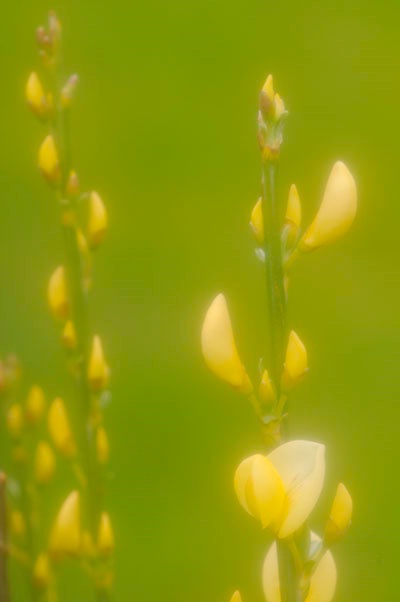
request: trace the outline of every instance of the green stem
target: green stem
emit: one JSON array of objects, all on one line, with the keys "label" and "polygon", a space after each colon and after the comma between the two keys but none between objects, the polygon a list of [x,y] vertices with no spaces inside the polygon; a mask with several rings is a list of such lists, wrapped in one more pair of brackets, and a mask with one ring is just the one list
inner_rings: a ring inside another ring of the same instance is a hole
[{"label": "green stem", "polygon": [[281,598],[281,602],[303,602],[303,594],[301,589],[299,586],[299,577],[295,559],[289,545],[285,541],[277,540],[277,549],[279,569],[279,575]]},{"label": "green stem", "polygon": [[269,329],[271,377],[279,397],[280,391],[280,383],[284,360],[286,337],[286,297],[284,287],[284,277],[281,238],[281,226],[280,213],[276,198],[276,179],[277,165],[275,161],[264,161],[263,166],[262,179],[263,189],[262,204],[264,228],[264,241],[266,280],[268,299]]}]

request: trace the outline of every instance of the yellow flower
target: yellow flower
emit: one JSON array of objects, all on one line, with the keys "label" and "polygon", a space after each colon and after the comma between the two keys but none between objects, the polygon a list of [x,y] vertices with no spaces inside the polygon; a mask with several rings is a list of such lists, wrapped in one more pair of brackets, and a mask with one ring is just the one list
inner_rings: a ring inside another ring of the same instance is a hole
[{"label": "yellow flower", "polygon": [[48,429],[53,442],[57,449],[66,457],[73,457],[76,452],[76,446],[63,400],[60,398],[56,398],[52,403],[49,409],[48,418]]},{"label": "yellow flower", "polygon": [[285,225],[287,229],[287,234],[289,244],[294,244],[297,238],[300,229],[302,216],[302,212],[300,199],[297,188],[293,183],[290,188],[289,193],[287,207],[285,217]]},{"label": "yellow flower", "polygon": [[36,72],[32,72],[29,76],[26,84],[25,93],[26,98],[28,105],[34,114],[40,118],[46,117],[48,113],[49,107],[43,87],[41,82]]},{"label": "yellow flower", "polygon": [[286,352],[282,382],[282,386],[285,390],[289,389],[298,383],[308,370],[308,361],[306,348],[294,330],[292,330],[289,335],[288,343]]},{"label": "yellow flower", "polygon": [[26,532],[26,522],[24,517],[22,513],[17,510],[13,510],[10,514],[10,529],[13,535],[20,538],[24,536]]},{"label": "yellow flower", "polygon": [[41,172],[44,178],[53,184],[58,184],[61,179],[61,171],[58,153],[53,135],[48,135],[41,144],[39,151],[38,163]]},{"label": "yellow flower", "polygon": [[304,251],[309,251],[324,245],[332,243],[344,235],[353,223],[357,210],[357,191],[355,182],[353,177],[346,165],[343,162],[339,161],[334,164],[327,183],[321,205],[312,223],[304,234],[300,243],[300,249]]},{"label": "yellow flower", "polygon": [[326,525],[324,538],[327,545],[331,545],[341,538],[350,526],[353,512],[353,502],[350,494],[344,484],[340,483],[337,488],[336,494],[331,508],[329,518]]},{"label": "yellow flower", "polygon": [[24,425],[24,417],[22,408],[20,404],[14,403],[8,408],[6,416],[6,423],[8,431],[12,437],[17,438],[21,436]]},{"label": "yellow flower", "polygon": [[275,95],[273,82],[273,78],[272,74],[269,74],[265,82],[261,91],[260,98],[260,108],[263,115],[265,119],[273,118],[275,115]]},{"label": "yellow flower", "polygon": [[69,319],[65,324],[64,328],[63,328],[61,340],[63,345],[67,350],[71,351],[77,348],[77,337],[75,328],[74,323]]},{"label": "yellow flower", "polygon": [[49,585],[51,581],[51,571],[49,557],[45,554],[41,553],[37,558],[34,564],[33,571],[33,581],[35,585],[38,589],[46,589]]},{"label": "yellow flower", "polygon": [[264,228],[262,206],[262,198],[259,198],[252,210],[251,215],[250,224],[254,237],[259,245],[263,244],[264,240]]},{"label": "yellow flower", "polygon": [[233,594],[230,600],[230,602],[242,602],[242,598],[240,593],[237,589]]},{"label": "yellow flower", "polygon": [[79,554],[81,546],[80,513],[80,495],[78,491],[72,491],[64,501],[58,513],[50,535],[49,545],[49,549],[52,554],[57,557],[67,555],[75,556]]},{"label": "yellow flower", "polygon": [[103,512],[101,515],[97,538],[97,549],[101,555],[106,556],[112,553],[114,549],[115,545],[114,539],[114,535],[110,518],[107,512]]},{"label": "yellow flower", "polygon": [[46,404],[45,400],[45,396],[42,388],[34,384],[29,391],[26,403],[26,417],[28,422],[32,424],[37,424],[41,419],[44,413]]},{"label": "yellow flower", "polygon": [[93,337],[91,352],[88,367],[88,380],[91,388],[95,391],[100,391],[108,385],[110,373],[109,368],[105,360],[102,344],[100,337],[97,335]]},{"label": "yellow flower", "polygon": [[89,200],[89,212],[87,232],[89,243],[92,248],[97,247],[103,240],[108,228],[108,217],[106,208],[102,199],[98,193],[92,190]]},{"label": "yellow flower", "polygon": [[96,445],[97,459],[99,463],[103,465],[107,463],[109,459],[110,450],[109,447],[109,442],[108,438],[107,433],[103,426],[99,426],[96,433]]},{"label": "yellow flower", "polygon": [[54,453],[52,449],[48,443],[44,441],[39,441],[36,450],[34,461],[34,474],[36,482],[40,484],[44,484],[51,480],[54,474],[56,466],[56,461]]},{"label": "yellow flower", "polygon": [[246,371],[239,357],[235,342],[229,312],[224,294],[219,294],[212,302],[206,314],[202,327],[201,338],[202,352],[207,365],[212,372],[222,380],[228,383],[241,392],[247,394],[251,393],[253,388]]},{"label": "yellow flower", "polygon": [[[326,551],[317,564],[311,576],[309,590],[304,602],[329,602],[333,599],[336,587],[337,575],[336,566],[331,551]],[[270,548],[266,556],[263,567],[263,586],[265,597],[267,602],[281,602],[277,548],[275,541]],[[312,532],[311,537],[312,542],[319,542],[320,538]]]},{"label": "yellow flower", "polygon": [[319,498],[323,484],[325,472],[324,446],[318,443],[300,440],[295,440],[284,444],[278,447],[267,456],[263,456],[259,454],[249,457],[241,463],[236,471],[234,482],[236,494],[240,503],[247,512],[261,522],[263,528],[270,527],[279,538],[286,538],[299,529],[309,517]]},{"label": "yellow flower", "polygon": [[63,319],[67,318],[69,311],[69,307],[66,282],[65,271],[63,266],[58,266],[51,276],[49,281],[48,290],[48,302],[51,311],[56,318]]}]

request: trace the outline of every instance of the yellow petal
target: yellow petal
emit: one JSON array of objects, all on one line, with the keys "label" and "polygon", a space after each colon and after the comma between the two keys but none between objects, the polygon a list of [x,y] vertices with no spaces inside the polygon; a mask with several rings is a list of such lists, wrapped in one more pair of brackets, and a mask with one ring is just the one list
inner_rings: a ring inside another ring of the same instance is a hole
[{"label": "yellow petal", "polygon": [[57,184],[61,179],[61,172],[57,148],[56,147],[55,141],[52,135],[48,135],[41,144],[39,151],[38,163],[42,174],[50,183]]},{"label": "yellow petal", "polygon": [[325,473],[325,447],[321,444],[309,441],[297,440],[285,443],[271,452],[268,457],[281,477],[287,497],[285,516],[281,522],[278,534],[281,539],[287,537],[299,529],[309,517],[319,498],[322,490]]},{"label": "yellow petal", "polygon": [[12,534],[19,538],[24,536],[26,532],[26,522],[24,517],[22,513],[17,510],[13,510],[10,514],[10,529]]},{"label": "yellow petal", "polygon": [[44,90],[40,80],[36,72],[32,72],[29,77],[26,84],[25,93],[26,98],[28,105],[34,114],[41,118],[46,116],[49,108]]},{"label": "yellow petal", "polygon": [[77,337],[75,328],[74,323],[69,319],[65,324],[63,329],[61,338],[63,345],[67,350],[71,351],[77,348]]},{"label": "yellow petal", "polygon": [[89,243],[92,248],[98,246],[103,240],[108,228],[108,217],[105,205],[101,197],[97,192],[93,191],[90,195],[89,202],[89,210],[88,229],[87,231]]},{"label": "yellow petal", "polygon": [[46,554],[42,553],[37,558],[34,564],[33,571],[33,581],[35,586],[39,589],[46,589],[49,585],[51,581],[51,571],[49,558]]},{"label": "yellow petal", "polygon": [[107,512],[103,512],[101,515],[97,539],[97,549],[101,555],[106,556],[112,553],[114,549],[115,545],[114,539],[114,535],[110,518]]},{"label": "yellow petal", "polygon": [[303,343],[295,331],[292,330],[289,335],[288,343],[286,352],[284,368],[282,379],[282,385],[283,389],[289,389],[297,384],[308,370],[308,362],[307,351]]},{"label": "yellow petal", "polygon": [[103,465],[107,463],[109,459],[110,452],[108,436],[106,431],[103,426],[99,426],[96,433],[96,445],[97,459],[99,463]]},{"label": "yellow petal", "polygon": [[6,416],[6,423],[8,432],[10,433],[12,437],[17,438],[21,436],[24,425],[24,417],[22,408],[20,404],[14,403],[8,408]]},{"label": "yellow petal", "polygon": [[250,226],[252,230],[254,237],[259,244],[263,244],[264,240],[264,228],[262,206],[262,198],[259,198],[252,210],[251,215],[250,222]]},{"label": "yellow petal", "polygon": [[54,452],[48,443],[44,441],[39,441],[36,450],[34,461],[34,474],[36,482],[40,484],[44,484],[51,480],[55,472],[56,462]]},{"label": "yellow petal", "polygon": [[45,400],[45,396],[42,388],[34,384],[29,391],[26,403],[26,417],[28,422],[32,424],[37,424],[41,419],[44,413],[46,404]]},{"label": "yellow petal", "polygon": [[[335,593],[337,577],[336,566],[331,552],[327,551],[322,557],[313,572],[310,582],[310,588],[307,596],[305,602],[331,602]],[[266,556],[263,567],[263,573],[262,577],[264,594],[267,602],[281,602],[277,548],[275,541],[270,548]],[[319,537],[312,533],[311,537],[313,541],[320,541]]]},{"label": "yellow petal", "polygon": [[56,398],[52,403],[49,409],[48,418],[48,429],[53,442],[57,449],[66,457],[71,457],[75,455],[76,451],[76,447],[65,406],[64,401],[60,398]]},{"label": "yellow petal", "polygon": [[88,367],[88,380],[91,388],[95,391],[100,391],[106,387],[109,381],[110,371],[108,366],[105,360],[102,343],[100,337],[97,335],[93,337],[91,352]]},{"label": "yellow petal", "polygon": [[353,502],[350,494],[344,484],[340,483],[337,488],[336,494],[330,511],[330,515],[325,530],[325,540],[328,546],[330,545],[338,540],[348,529],[351,523],[353,508]]},{"label": "yellow petal", "polygon": [[236,590],[231,597],[230,602],[242,602],[242,598],[240,592],[237,590]]},{"label": "yellow petal", "polygon": [[80,495],[78,491],[72,491],[64,502],[61,507],[56,518],[50,537],[49,548],[52,554],[56,556],[71,555],[79,555],[81,543],[80,518]]},{"label": "yellow petal", "polygon": [[311,250],[335,241],[345,234],[352,224],[354,220],[357,210],[357,191],[355,182],[353,177],[346,165],[342,162],[338,160],[333,167],[327,183],[321,205],[314,220],[305,233],[301,241],[300,248],[305,251]]},{"label": "yellow petal", "polygon": [[245,369],[239,357],[234,338],[228,309],[224,294],[219,294],[213,301],[207,312],[203,323],[201,337],[202,352],[207,365],[214,374],[221,379],[246,394],[252,392],[252,386]]},{"label": "yellow petal", "polygon": [[234,479],[234,486],[239,501],[246,511],[255,518],[261,521],[262,527],[273,526],[278,522],[282,515],[284,509],[285,499],[285,493],[281,478],[268,458],[260,454],[257,454],[246,459],[241,463],[236,471]]},{"label": "yellow petal", "polygon": [[297,188],[294,183],[292,184],[289,191],[288,201],[285,218],[285,222],[294,226],[297,231],[301,225],[301,221],[302,213],[300,199]]},{"label": "yellow petal", "polygon": [[50,278],[48,288],[48,302],[51,311],[56,318],[63,319],[67,317],[69,310],[69,305],[68,301],[66,280],[65,271],[63,266],[58,266]]}]

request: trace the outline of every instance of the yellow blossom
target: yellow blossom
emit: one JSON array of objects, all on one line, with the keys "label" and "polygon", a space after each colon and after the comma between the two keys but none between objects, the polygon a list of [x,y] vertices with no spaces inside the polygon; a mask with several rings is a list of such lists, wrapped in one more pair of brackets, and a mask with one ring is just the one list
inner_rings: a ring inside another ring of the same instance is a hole
[{"label": "yellow blossom", "polygon": [[97,247],[103,240],[108,228],[108,217],[105,205],[102,199],[98,193],[92,190],[89,200],[89,210],[87,232],[89,243],[92,248]]},{"label": "yellow blossom", "polygon": [[[305,598],[305,602],[331,602],[334,596],[336,587],[337,575],[336,566],[332,555],[330,551],[326,551],[318,562],[311,576],[309,590]],[[267,602],[281,602],[277,546],[275,541],[270,548],[266,556],[263,567],[263,584],[264,594]],[[316,543],[320,542],[320,538],[312,532],[311,537],[312,542]]]},{"label": "yellow blossom", "polygon": [[340,483],[337,488],[336,494],[331,508],[329,518],[326,525],[324,539],[328,546],[340,539],[350,526],[353,512],[353,502],[350,494],[344,484]]},{"label": "yellow blossom", "polygon": [[72,491],[64,501],[58,513],[50,535],[49,546],[50,552],[56,557],[67,555],[75,556],[79,554],[81,546],[80,513],[80,495],[78,491]]},{"label": "yellow blossom", "polygon": [[52,403],[49,409],[48,418],[48,429],[53,442],[57,449],[66,457],[71,457],[75,455],[76,451],[75,441],[72,433],[69,421],[64,402],[61,398],[56,398]]},{"label": "yellow blossom", "polygon": [[267,457],[260,454],[249,457],[241,463],[236,472],[234,482],[236,494],[240,503],[247,512],[260,521],[263,527],[270,527],[279,538],[286,538],[299,529],[308,518],[319,498],[322,489],[325,473],[324,446],[318,443],[300,440],[285,443],[274,450]]},{"label": "yellow blossom", "polygon": [[230,602],[242,602],[242,598],[240,593],[237,589],[233,594],[230,600]]},{"label": "yellow blossom", "polygon": [[108,436],[106,431],[103,426],[99,426],[96,432],[96,445],[97,459],[99,463],[103,465],[107,463],[109,459],[109,455],[110,453]]},{"label": "yellow blossom", "polygon": [[269,374],[267,370],[264,370],[259,387],[259,396],[262,402],[269,404],[276,401],[276,394],[271,380]]},{"label": "yellow blossom", "polygon": [[303,343],[298,336],[295,331],[292,330],[289,335],[288,343],[286,352],[282,382],[283,389],[289,389],[298,383],[308,370],[307,352]]},{"label": "yellow blossom", "polygon": [[39,151],[39,156],[38,161],[39,167],[44,178],[53,184],[59,184],[61,177],[61,172],[58,153],[53,135],[48,135],[41,144]]},{"label": "yellow blossom", "polygon": [[88,380],[91,388],[95,391],[100,391],[106,387],[109,381],[110,371],[105,359],[102,344],[100,337],[97,335],[93,337],[93,339],[88,368]]},{"label": "yellow blossom", "polygon": [[48,301],[50,309],[55,317],[61,319],[65,319],[68,315],[69,311],[69,307],[66,282],[65,271],[63,266],[58,266],[51,276],[49,281],[48,290]]},{"label": "yellow blossom", "polygon": [[353,177],[346,165],[343,162],[339,161],[334,164],[328,180],[320,207],[315,218],[301,239],[300,248],[304,251],[309,251],[324,245],[332,243],[344,235],[353,223],[357,210],[357,191],[355,182]]},{"label": "yellow blossom", "polygon": [[207,365],[212,372],[222,380],[228,383],[241,392],[245,394],[250,394],[253,389],[251,382],[243,365],[238,354],[234,337],[229,312],[224,294],[218,294],[211,304],[206,314],[202,327],[201,338],[202,352]]},{"label": "yellow blossom", "polygon": [[6,422],[7,428],[12,437],[17,438],[21,435],[24,425],[24,417],[22,408],[19,403],[14,403],[8,408],[6,416]]},{"label": "yellow blossom", "polygon": [[36,558],[33,569],[33,581],[35,586],[39,589],[46,589],[49,585],[51,581],[51,570],[49,558],[46,554],[42,553]]},{"label": "yellow blossom", "polygon": [[112,553],[114,549],[115,545],[114,539],[114,535],[110,518],[108,513],[104,512],[101,514],[97,538],[97,548],[99,552],[102,556],[106,556]]},{"label": "yellow blossom", "polygon": [[41,82],[37,73],[33,71],[29,76],[26,85],[25,91],[25,95],[28,105],[34,114],[40,118],[43,118],[47,116],[49,108],[49,105]]},{"label": "yellow blossom", "polygon": [[251,215],[250,224],[254,237],[259,245],[263,244],[264,240],[264,228],[262,206],[262,198],[259,198],[252,210]]},{"label": "yellow blossom", "polygon": [[36,482],[40,484],[44,484],[51,480],[54,474],[56,465],[56,461],[54,453],[52,449],[48,443],[44,441],[39,441],[34,458],[34,474]]},{"label": "yellow blossom", "polygon": [[26,417],[28,422],[32,424],[37,424],[41,419],[44,413],[46,404],[45,400],[45,396],[43,390],[40,386],[34,385],[29,391],[26,403]]},{"label": "yellow blossom", "polygon": [[64,347],[68,350],[72,350],[76,349],[77,345],[77,337],[75,328],[74,323],[69,319],[65,324],[64,329],[63,327],[62,335],[61,339]]},{"label": "yellow blossom", "polygon": [[19,538],[24,536],[26,532],[26,522],[24,517],[22,513],[17,510],[13,510],[10,514],[10,529],[12,534]]}]

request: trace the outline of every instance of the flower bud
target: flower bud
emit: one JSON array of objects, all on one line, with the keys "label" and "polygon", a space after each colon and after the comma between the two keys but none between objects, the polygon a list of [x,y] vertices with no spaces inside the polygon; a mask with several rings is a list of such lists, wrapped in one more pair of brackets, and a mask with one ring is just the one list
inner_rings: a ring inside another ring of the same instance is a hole
[{"label": "flower bud", "polygon": [[81,539],[81,552],[83,556],[88,558],[92,558],[96,556],[96,550],[91,533],[89,531],[85,530],[82,534]]},{"label": "flower bud", "polygon": [[50,535],[49,545],[49,549],[52,555],[56,557],[61,557],[65,555],[70,555],[75,556],[80,553],[81,543],[80,516],[80,495],[78,491],[73,491],[68,496],[63,503],[58,513]]},{"label": "flower bud", "polygon": [[57,148],[54,139],[52,135],[48,135],[40,145],[38,162],[40,170],[44,178],[49,182],[53,184],[59,184],[61,177],[61,172]]},{"label": "flower bud", "polygon": [[88,368],[88,381],[90,386],[93,391],[101,391],[108,385],[110,373],[109,368],[105,360],[102,344],[100,337],[96,334],[93,338]]},{"label": "flower bud", "polygon": [[265,82],[261,91],[260,98],[260,109],[264,119],[269,119],[274,116],[274,105],[275,95],[273,83],[273,75],[269,74]]},{"label": "flower bud", "polygon": [[274,98],[274,115],[275,121],[279,121],[286,113],[284,102],[281,97],[278,93],[275,93]]},{"label": "flower bud", "polygon": [[77,337],[75,328],[73,322],[69,319],[65,324],[64,328],[63,328],[61,340],[62,340],[63,347],[69,351],[75,350],[77,346]]},{"label": "flower bud", "polygon": [[48,443],[44,441],[39,441],[34,458],[34,476],[37,483],[44,484],[50,481],[54,474],[56,466],[56,461],[54,453],[52,449]]},{"label": "flower bud", "polygon": [[34,584],[38,589],[42,590],[46,589],[50,585],[51,579],[51,571],[49,557],[45,554],[41,552],[37,558],[34,564],[33,571],[33,580]]},{"label": "flower bud", "polygon": [[230,600],[230,602],[242,602],[242,598],[240,593],[238,590],[234,592]]},{"label": "flower bud", "polygon": [[66,187],[66,192],[67,196],[72,197],[76,197],[79,195],[80,191],[80,187],[79,178],[76,172],[77,171],[71,170],[68,179]]},{"label": "flower bud", "polygon": [[75,96],[77,87],[79,80],[79,76],[76,74],[72,74],[68,79],[61,91],[60,98],[61,104],[64,109],[70,107]]},{"label": "flower bud", "polygon": [[303,236],[300,245],[301,251],[309,251],[324,245],[332,243],[344,235],[353,223],[357,209],[357,191],[355,182],[353,177],[346,165],[342,162],[338,160],[334,165],[330,174],[325,190],[322,202],[315,218]]},{"label": "flower bud", "polygon": [[282,376],[282,387],[284,390],[288,390],[297,384],[308,370],[307,353],[305,346],[298,336],[295,331],[291,330],[289,337],[286,353],[283,375]]},{"label": "flower bud", "polygon": [[48,429],[53,442],[56,448],[66,457],[73,457],[76,452],[76,446],[63,400],[60,398],[56,398],[52,403],[49,409],[48,418]]},{"label": "flower bud", "polygon": [[262,198],[260,197],[253,208],[251,213],[250,226],[252,230],[254,237],[259,245],[263,244],[264,240],[264,228],[262,206]]},{"label": "flower bud", "polygon": [[45,396],[42,388],[34,384],[29,391],[26,403],[26,418],[28,423],[32,424],[36,424],[40,421],[43,416],[45,409],[46,402],[45,401]]},{"label": "flower bud", "polygon": [[285,217],[285,226],[287,233],[287,238],[290,245],[293,245],[296,241],[298,234],[300,230],[302,213],[300,200],[297,188],[293,183],[290,188],[289,193],[287,207]]},{"label": "flower bud", "polygon": [[108,464],[110,451],[109,446],[109,442],[107,433],[103,426],[99,426],[96,432],[96,449],[97,459],[100,465]]},{"label": "flower bud", "polygon": [[273,404],[276,400],[276,394],[272,383],[267,370],[264,370],[259,387],[259,396],[261,401],[267,404]]},{"label": "flower bud", "polygon": [[202,352],[207,365],[212,372],[222,380],[228,383],[241,392],[245,394],[250,394],[253,389],[252,385],[245,369],[239,357],[235,342],[229,312],[224,294],[219,294],[213,301],[206,314],[202,327],[201,338]]},{"label": "flower bud", "polygon": [[10,434],[13,438],[18,438],[21,436],[24,425],[24,417],[22,408],[20,404],[14,403],[8,408],[6,416],[6,421],[7,429]]},{"label": "flower bud", "polygon": [[69,307],[66,282],[65,271],[63,266],[58,266],[50,278],[48,288],[48,302],[51,311],[56,318],[65,319],[68,315],[69,311]]},{"label": "flower bud", "polygon": [[102,199],[98,193],[92,190],[89,200],[89,211],[87,233],[90,246],[93,248],[97,247],[103,240],[108,228],[108,217],[106,208]]},{"label": "flower bud", "polygon": [[353,508],[353,502],[350,494],[344,484],[340,483],[337,488],[336,494],[331,508],[330,513],[325,529],[325,534],[324,538],[327,545],[330,546],[342,537],[349,527],[351,523]]},{"label": "flower bud", "polygon": [[106,556],[110,555],[113,551],[115,546],[113,529],[112,528],[111,521],[108,513],[104,512],[101,515],[97,538],[97,548],[101,556]]},{"label": "flower bud", "polygon": [[48,113],[49,107],[43,87],[39,78],[36,72],[32,72],[28,78],[25,90],[25,94],[28,105],[34,114],[38,117],[42,119],[46,117]]},{"label": "flower bud", "polygon": [[26,532],[26,522],[24,517],[22,513],[17,510],[13,510],[10,514],[10,529],[12,534],[17,537],[20,538],[24,536]]}]

